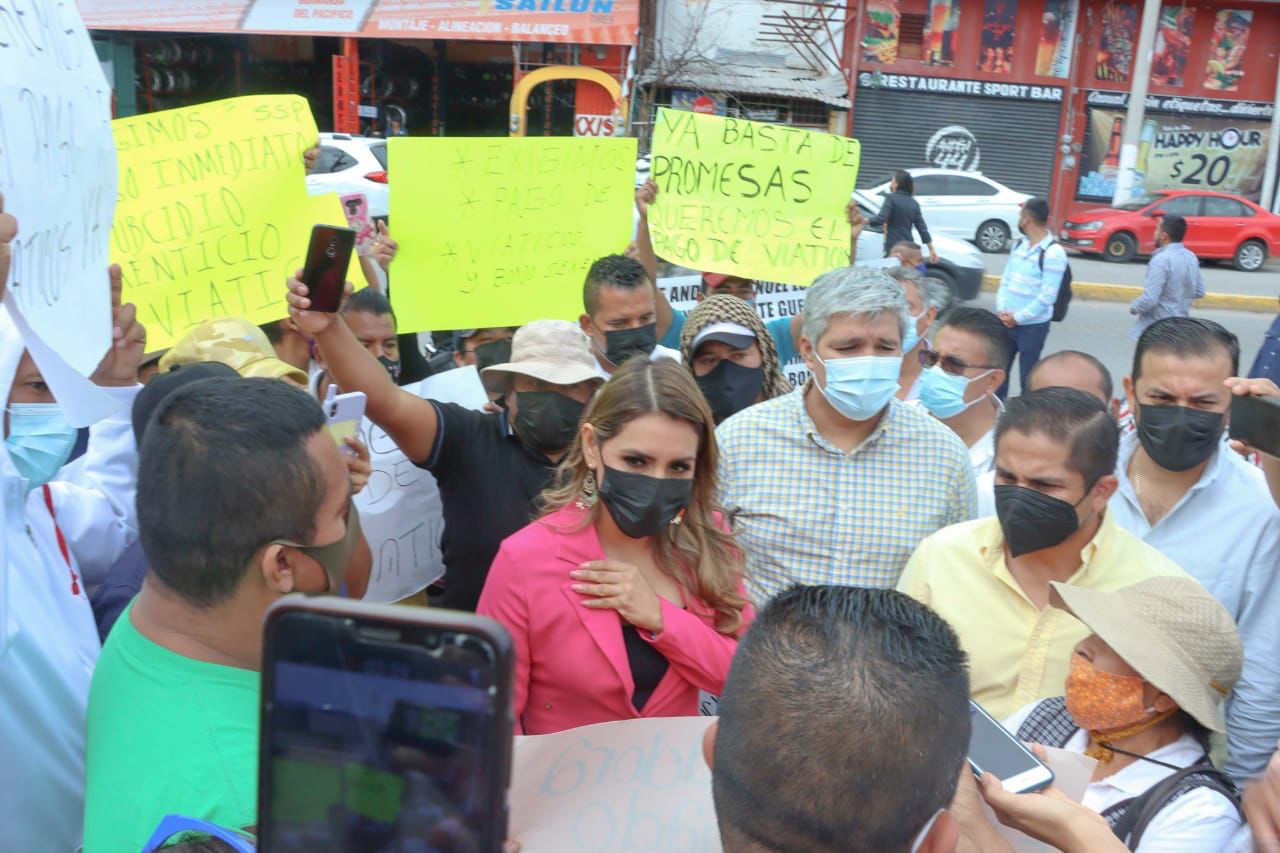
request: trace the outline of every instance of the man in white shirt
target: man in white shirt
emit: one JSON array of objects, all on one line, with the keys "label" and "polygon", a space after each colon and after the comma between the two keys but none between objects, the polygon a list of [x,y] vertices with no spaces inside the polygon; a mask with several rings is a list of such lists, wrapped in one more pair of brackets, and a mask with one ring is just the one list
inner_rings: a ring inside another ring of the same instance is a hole
[{"label": "man in white shirt", "polygon": [[597,260],[588,271],[583,291],[584,312],[580,318],[581,328],[590,340],[601,378],[608,379],[623,362],[636,355],[643,355],[653,360],[664,357],[680,361],[680,352],[657,345],[657,295],[656,286],[640,262],[622,255],[611,255]]},{"label": "man in white shirt", "polygon": [[1195,318],[1178,317],[1159,320],[1142,333],[1136,348],[1132,375],[1123,381],[1137,429],[1122,440],[1117,473],[1121,485],[1109,503],[1118,523],[1178,563],[1215,595],[1237,621],[1245,651],[1244,672],[1227,707],[1228,769],[1239,781],[1262,772],[1280,737],[1280,547],[1280,512],[1272,501],[1261,471],[1232,452],[1221,440],[1231,396],[1225,381],[1238,373],[1239,347],[1236,336],[1215,322]]},{"label": "man in white shirt", "polygon": [[1009,345],[1004,323],[993,313],[981,308],[959,307],[949,314],[936,335],[932,348],[924,347],[919,354],[920,363],[929,365],[921,376],[919,402],[933,415],[949,427],[966,445],[976,475],[993,470],[995,457],[994,440],[995,423],[1002,407],[996,394],[1007,374],[1001,365],[1007,364]]}]

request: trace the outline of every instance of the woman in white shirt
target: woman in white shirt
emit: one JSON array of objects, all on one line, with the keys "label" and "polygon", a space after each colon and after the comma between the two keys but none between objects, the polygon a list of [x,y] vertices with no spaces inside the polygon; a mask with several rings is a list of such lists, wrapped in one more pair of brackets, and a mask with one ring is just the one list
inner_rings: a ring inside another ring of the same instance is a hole
[{"label": "woman in white shirt", "polygon": [[1116,848],[1149,853],[1228,850],[1242,823],[1239,795],[1228,777],[1210,763],[1209,732],[1225,733],[1223,705],[1242,668],[1243,654],[1236,627],[1227,610],[1191,578],[1157,577],[1113,592],[1052,583],[1050,604],[1072,614],[1094,633],[1075,646],[1064,695],[1026,706],[1005,723],[1021,740],[1088,754],[1098,762],[1082,803],[1104,817],[1118,841]]}]

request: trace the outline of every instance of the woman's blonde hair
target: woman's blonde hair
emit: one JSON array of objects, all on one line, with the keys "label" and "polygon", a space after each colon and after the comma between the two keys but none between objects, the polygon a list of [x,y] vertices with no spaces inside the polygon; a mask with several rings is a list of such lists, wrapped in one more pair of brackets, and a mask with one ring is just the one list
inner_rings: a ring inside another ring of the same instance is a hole
[{"label": "woman's blonde hair", "polygon": [[[599,447],[613,438],[630,422],[649,413],[659,413],[692,424],[699,436],[691,497],[680,524],[672,524],[656,537],[659,566],[683,587],[716,612],[716,629],[731,636],[740,629],[745,599],[737,593],[743,570],[743,557],[731,534],[717,526],[715,497],[718,456],[712,413],[689,372],[679,363],[665,358],[652,361],[642,355],[630,358],[596,394],[582,420],[593,427]],[[539,496],[537,504],[544,516],[583,498],[583,485],[590,470],[584,452],[581,431],[554,473],[552,485]],[[593,524],[602,510],[598,501],[592,501],[582,525]]]}]

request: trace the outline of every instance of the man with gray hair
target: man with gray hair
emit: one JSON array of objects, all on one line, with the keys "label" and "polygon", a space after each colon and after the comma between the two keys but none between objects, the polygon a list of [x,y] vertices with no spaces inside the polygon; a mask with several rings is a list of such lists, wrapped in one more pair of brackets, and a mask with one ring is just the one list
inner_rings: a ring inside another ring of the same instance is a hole
[{"label": "man with gray hair", "polygon": [[974,477],[965,446],[949,429],[920,409],[896,400],[909,305],[900,284],[881,270],[845,266],[822,275],[808,291],[800,350],[813,379],[793,392],[743,410],[719,426],[721,498],[746,553],[748,591],[759,606],[793,583],[893,587],[917,543],[940,528],[973,518],[976,507]]}]

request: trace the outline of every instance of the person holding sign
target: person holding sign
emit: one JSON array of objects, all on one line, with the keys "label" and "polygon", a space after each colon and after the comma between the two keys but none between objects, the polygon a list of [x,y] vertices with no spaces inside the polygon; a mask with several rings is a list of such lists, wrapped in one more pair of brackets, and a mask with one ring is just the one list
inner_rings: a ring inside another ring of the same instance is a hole
[{"label": "person holding sign", "polygon": [[918,203],[913,196],[914,179],[907,171],[899,170],[893,176],[890,187],[890,193],[885,196],[881,211],[867,223],[873,227],[884,227],[884,253],[887,258],[892,248],[900,242],[911,242],[913,229],[918,232],[922,242],[928,248],[930,263],[937,264],[939,259]]},{"label": "person holding sign", "polygon": [[800,389],[745,410],[720,426],[722,496],[747,556],[747,580],[754,602],[762,604],[792,583],[837,583],[878,587],[893,586],[918,542],[942,527],[971,518],[977,510],[974,477],[965,446],[949,429],[919,408],[895,400],[908,315],[902,286],[880,270],[845,266],[819,277],[807,294],[801,352],[813,378]]},{"label": "person holding sign", "polygon": [[642,717],[698,715],[699,690],[719,695],[741,633],[754,615],[742,588],[742,556],[714,502],[717,455],[711,412],[687,370],[669,360],[648,361],[636,358],[625,364],[595,397],[551,487],[539,499],[542,517],[505,541],[499,549],[477,610],[500,621],[510,632],[516,648],[515,715],[517,734],[544,734],[595,723]]},{"label": "person holding sign", "polygon": [[588,271],[583,291],[584,312],[580,318],[581,329],[590,339],[598,367],[598,376],[607,380],[630,356],[641,355],[652,359],[663,358],[680,360],[680,352],[657,344],[657,301],[660,297],[654,282],[641,262],[622,255],[611,255],[597,260]]},{"label": "person holding sign", "polygon": [[783,376],[772,337],[754,310],[739,297],[717,295],[702,301],[690,314],[683,330],[681,351],[718,424],[739,411],[766,399],[772,399],[792,391],[791,383]]},{"label": "person holding sign", "polygon": [[306,287],[297,277],[289,279],[289,310],[303,332],[315,338],[333,379],[345,391],[367,394],[366,415],[392,438],[406,457],[435,476],[441,496],[445,526],[442,547],[445,575],[444,607],[474,611],[491,564],[501,541],[524,526],[534,514],[533,500],[549,484],[554,466],[564,457],[575,434],[581,414],[599,383],[598,368],[585,335],[568,321],[539,320],[526,325],[513,337],[511,361],[486,368],[485,374],[506,376],[505,409],[496,413],[477,412],[455,404],[429,400],[397,387],[385,367],[363,347],[341,315],[311,311]]}]

